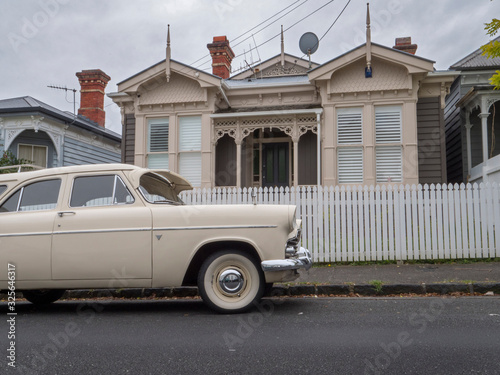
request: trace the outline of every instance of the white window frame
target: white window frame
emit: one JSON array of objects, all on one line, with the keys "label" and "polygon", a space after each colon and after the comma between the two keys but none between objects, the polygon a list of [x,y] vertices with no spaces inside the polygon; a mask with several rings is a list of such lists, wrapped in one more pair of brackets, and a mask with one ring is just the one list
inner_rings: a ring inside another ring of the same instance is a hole
[{"label": "white window frame", "polygon": [[190,115],[188,116],[178,116],[178,172],[190,182],[193,186],[197,187],[201,186],[201,149],[202,115]]},{"label": "white window frame", "polygon": [[[169,169],[169,157],[170,129],[170,124],[169,117],[163,117],[161,118],[151,118],[147,119],[147,164],[149,168],[165,169]],[[161,151],[151,151],[151,130],[152,126],[159,125],[166,125],[167,129],[167,142],[166,149]]]},{"label": "white window frame", "polygon": [[392,182],[399,183],[403,182],[403,162],[402,133],[403,129],[402,124],[402,105],[386,105],[382,106],[375,106],[375,145],[376,173],[376,183],[390,183]]},{"label": "white window frame", "polygon": [[36,162],[33,157],[34,155],[34,149],[35,147],[42,148],[45,150],[45,165],[40,165],[40,167],[44,167],[44,168],[48,167],[48,146],[32,144],[19,143],[17,147],[17,155],[18,159],[25,159],[21,157],[20,156],[20,147],[22,146],[27,147],[31,147],[31,155],[32,155],[30,159],[27,159],[31,162],[36,165]]},{"label": "white window frame", "polygon": [[364,169],[363,158],[364,151],[363,142],[363,107],[336,108],[337,138],[337,175],[338,183],[357,184],[364,182],[364,178],[363,167]]}]

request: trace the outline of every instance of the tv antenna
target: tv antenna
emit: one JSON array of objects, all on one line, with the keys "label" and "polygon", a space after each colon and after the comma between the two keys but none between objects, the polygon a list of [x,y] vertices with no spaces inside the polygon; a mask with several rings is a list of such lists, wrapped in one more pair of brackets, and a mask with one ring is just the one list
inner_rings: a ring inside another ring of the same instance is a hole
[{"label": "tv antenna", "polygon": [[62,87],[62,86],[49,85],[46,87],[60,90],[64,90],[66,93],[66,95],[68,91],[72,91],[73,93],[73,112],[75,119],[76,117],[76,93],[77,89],[73,89],[65,87],[67,86]]},{"label": "tv antenna", "polygon": [[319,40],[317,36],[313,33],[311,32],[305,32],[301,37],[299,41],[299,47],[302,53],[307,54],[309,58],[309,68],[310,70],[312,66],[311,59],[311,55],[317,51],[319,44]]}]

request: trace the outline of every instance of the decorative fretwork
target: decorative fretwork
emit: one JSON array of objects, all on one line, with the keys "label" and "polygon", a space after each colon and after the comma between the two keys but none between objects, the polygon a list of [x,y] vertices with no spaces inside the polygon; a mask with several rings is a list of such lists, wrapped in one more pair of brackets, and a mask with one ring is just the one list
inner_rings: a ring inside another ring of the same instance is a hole
[{"label": "decorative fretwork", "polygon": [[318,126],[316,116],[309,115],[297,117],[292,116],[278,117],[246,118],[240,121],[235,120],[222,120],[214,122],[214,142],[216,142],[221,138],[227,134],[238,143],[258,129],[264,130],[267,129],[278,129],[283,132],[297,143],[301,136],[310,131],[317,135]]},{"label": "decorative fretwork", "polygon": [[293,117],[272,117],[270,118],[261,118],[247,119],[242,121],[242,125],[245,126],[255,126],[276,127],[280,125],[291,124],[293,124],[294,120]]}]

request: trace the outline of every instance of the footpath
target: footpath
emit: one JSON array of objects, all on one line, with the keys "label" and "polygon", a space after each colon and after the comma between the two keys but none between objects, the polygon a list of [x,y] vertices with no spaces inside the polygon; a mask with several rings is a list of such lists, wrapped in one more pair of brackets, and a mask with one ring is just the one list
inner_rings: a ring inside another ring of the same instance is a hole
[{"label": "footpath", "polygon": [[[427,294],[450,295],[500,295],[500,262],[495,262],[477,262],[465,264],[457,263],[429,264],[351,265],[337,265],[314,267],[307,271],[302,271],[300,277],[292,283],[275,284],[270,296],[298,296],[302,295],[353,296],[425,295]],[[68,291],[63,298],[92,298],[105,297],[128,298],[157,298],[169,297],[173,298],[194,297],[198,295],[197,287],[182,287],[180,288],[131,289],[124,288],[101,290],[78,290]]]}]

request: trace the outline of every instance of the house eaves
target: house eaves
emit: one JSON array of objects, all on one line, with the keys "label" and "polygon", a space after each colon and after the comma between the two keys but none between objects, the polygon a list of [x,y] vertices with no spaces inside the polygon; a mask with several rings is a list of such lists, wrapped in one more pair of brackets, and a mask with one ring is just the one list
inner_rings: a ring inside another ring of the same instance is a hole
[{"label": "house eaves", "polygon": [[[372,59],[375,57],[386,61],[407,66],[409,74],[416,73],[425,73],[433,71],[433,65],[435,61],[417,56],[406,52],[374,43],[371,43],[371,51]],[[360,59],[365,58],[366,54],[366,44],[363,44],[309,71],[308,74],[311,81],[315,80],[330,79],[332,74],[336,71]]]},{"label": "house eaves", "polygon": [[[13,116],[23,116],[30,115],[35,116],[39,115],[50,118],[67,125],[75,126],[117,142],[121,142],[121,136],[118,134],[108,129],[104,128],[82,116],[79,115],[75,117],[74,115],[60,110],[29,96],[2,100],[0,102],[0,116],[12,115]],[[12,106],[9,106],[9,102],[11,102]]]},{"label": "house eaves", "polygon": [[[166,70],[166,60],[163,60],[124,80],[118,83],[118,92],[124,92],[131,93],[136,92],[141,85],[164,74]],[[200,87],[220,87],[221,78],[212,74],[203,71],[182,63],[175,60],[171,60],[171,71],[197,81],[200,85]]]}]

